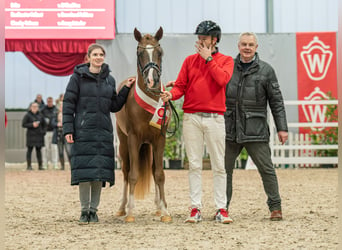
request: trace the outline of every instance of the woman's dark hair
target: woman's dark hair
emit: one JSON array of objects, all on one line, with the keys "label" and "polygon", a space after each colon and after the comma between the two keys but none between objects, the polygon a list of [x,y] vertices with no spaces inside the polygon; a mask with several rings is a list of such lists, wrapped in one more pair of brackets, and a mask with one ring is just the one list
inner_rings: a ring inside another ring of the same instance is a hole
[{"label": "woman's dark hair", "polygon": [[87,54],[89,58],[91,53],[94,49],[100,49],[102,50],[104,55],[106,54],[105,50],[102,45],[95,43],[91,44],[90,44],[88,48],[88,51]]}]

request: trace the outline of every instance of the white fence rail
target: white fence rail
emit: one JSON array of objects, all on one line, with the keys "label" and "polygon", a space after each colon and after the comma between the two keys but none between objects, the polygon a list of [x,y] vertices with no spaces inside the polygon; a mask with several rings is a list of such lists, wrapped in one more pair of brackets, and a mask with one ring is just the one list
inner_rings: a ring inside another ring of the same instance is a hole
[{"label": "white fence rail", "polygon": [[[338,144],[330,145],[324,144],[320,145],[316,145],[311,144],[311,139],[310,134],[301,134],[293,132],[289,132],[289,138],[287,143],[282,146],[279,142],[275,126],[272,116],[270,112],[270,132],[271,134],[270,145],[272,153],[272,159],[274,164],[279,167],[283,165],[286,167],[292,165],[295,167],[316,167],[322,164],[338,164],[338,156],[332,156],[323,157],[317,156],[317,150],[334,149],[338,150]],[[338,122],[288,122],[288,128],[315,127],[338,127]],[[285,106],[316,105],[338,105],[338,100],[315,100],[313,101],[284,101]]]},{"label": "white fence rail", "polygon": [[[298,167],[315,167],[324,164],[338,164],[338,156],[330,157],[320,157],[316,155],[317,150],[332,149],[338,150],[338,144],[332,145],[315,145],[311,144],[311,139],[309,134],[298,134],[298,132],[289,132],[289,137],[288,142],[284,145],[280,145],[274,123],[271,113],[269,116],[270,134],[271,132],[270,143],[273,163],[278,167],[285,167],[289,166]],[[6,162],[25,162],[25,153],[26,153],[24,129],[21,126],[21,121],[25,112],[9,112],[7,113],[9,121],[6,131]],[[336,122],[317,123],[303,122],[288,122],[288,126],[291,131],[303,127],[338,127],[338,123]],[[285,105],[298,107],[300,105],[338,105],[338,100],[316,100],[314,101],[285,101]],[[118,153],[117,147],[118,143],[116,139],[116,153]],[[182,152],[184,151],[184,147],[183,143],[179,145],[182,146]],[[205,150],[204,154],[207,154]],[[119,163],[118,166],[120,168]]]}]

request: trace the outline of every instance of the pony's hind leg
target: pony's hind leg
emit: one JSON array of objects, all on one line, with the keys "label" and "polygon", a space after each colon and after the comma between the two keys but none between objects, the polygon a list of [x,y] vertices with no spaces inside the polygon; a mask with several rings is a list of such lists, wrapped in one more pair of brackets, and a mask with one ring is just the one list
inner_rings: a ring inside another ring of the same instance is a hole
[{"label": "pony's hind leg", "polygon": [[121,204],[117,212],[116,211],[116,216],[122,216],[126,215],[126,207],[128,200],[127,201],[128,185],[128,175],[130,167],[129,159],[129,155],[127,143],[127,136],[122,132],[121,128],[117,125],[117,133],[120,141],[119,148],[119,154],[122,161],[121,168],[122,166],[123,180],[124,180],[123,191],[121,200]]},{"label": "pony's hind leg", "polygon": [[164,222],[171,222],[172,218],[169,213],[167,209],[167,204],[165,198],[164,186],[165,182],[165,176],[162,163],[162,154],[157,150],[154,154],[153,170],[153,174],[156,187],[156,192],[155,203],[157,207],[157,214],[159,210],[160,211],[161,221]]}]

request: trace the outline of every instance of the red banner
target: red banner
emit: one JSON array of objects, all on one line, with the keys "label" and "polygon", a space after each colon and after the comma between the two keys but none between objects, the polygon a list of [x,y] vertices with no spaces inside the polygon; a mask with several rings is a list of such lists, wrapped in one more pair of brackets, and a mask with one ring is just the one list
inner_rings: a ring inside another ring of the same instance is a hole
[{"label": "red banner", "polygon": [[[316,32],[314,33],[297,33],[296,36],[297,58],[297,76],[298,100],[303,100],[307,101],[314,100],[326,100],[330,99],[328,92],[330,92],[332,97],[337,98],[337,77],[336,54],[336,32]],[[327,109],[326,105],[313,104],[299,105],[299,122],[318,122],[316,123],[326,122],[326,118],[325,114]],[[310,133],[312,129],[307,129],[301,128],[299,133]],[[315,129],[321,130],[325,128],[316,128]]]},{"label": "red banner", "polygon": [[114,39],[115,34],[114,27],[114,8],[115,0],[74,0],[70,2],[58,0],[51,0],[47,1],[37,0],[5,0],[5,38],[10,39]]}]

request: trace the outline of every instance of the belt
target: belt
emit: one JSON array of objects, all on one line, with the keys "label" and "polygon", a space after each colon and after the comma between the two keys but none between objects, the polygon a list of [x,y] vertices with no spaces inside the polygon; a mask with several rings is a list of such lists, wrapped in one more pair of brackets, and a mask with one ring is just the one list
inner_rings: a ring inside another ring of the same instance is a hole
[{"label": "belt", "polygon": [[192,114],[194,114],[202,117],[208,118],[212,117],[214,118],[218,117],[219,114],[217,113],[210,113],[200,112],[196,112]]}]

